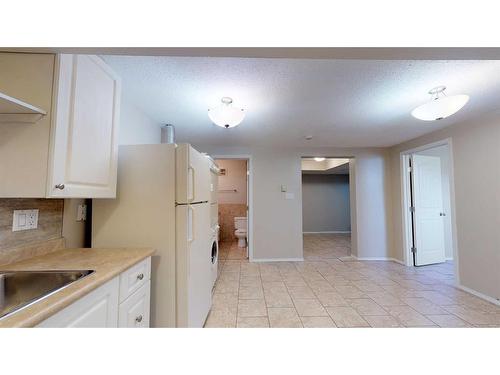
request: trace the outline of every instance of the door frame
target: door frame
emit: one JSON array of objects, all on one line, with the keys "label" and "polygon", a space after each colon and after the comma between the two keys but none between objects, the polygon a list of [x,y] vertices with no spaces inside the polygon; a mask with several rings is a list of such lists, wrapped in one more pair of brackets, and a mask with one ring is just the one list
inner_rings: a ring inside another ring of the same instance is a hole
[{"label": "door frame", "polygon": [[409,171],[408,168],[410,156],[415,153],[426,150],[442,146],[447,146],[449,162],[448,170],[449,182],[450,207],[451,235],[455,280],[456,285],[460,285],[459,272],[459,259],[457,245],[457,230],[456,230],[454,173],[453,151],[452,138],[445,139],[402,151],[400,153],[401,196],[402,218],[403,258],[405,266],[413,267],[413,257],[411,252],[412,236],[412,219],[410,213],[410,187],[408,175]]},{"label": "door frame", "polygon": [[248,209],[247,222],[248,226],[247,239],[248,254],[249,262],[253,262],[254,257],[253,252],[253,198],[253,168],[252,155],[248,154],[226,155],[220,154],[210,156],[215,160],[218,159],[225,159],[246,160],[247,162],[248,177],[247,190],[247,201]]},{"label": "door frame", "polygon": [[[349,203],[350,223],[351,229],[349,233],[350,235],[351,243],[350,256],[359,259],[358,256],[357,240],[358,236],[357,219],[357,203],[356,164],[357,156],[320,156],[330,159],[349,159]],[[302,209],[303,193],[302,188],[303,184],[302,179],[302,169],[300,170],[301,178],[300,190],[301,208],[301,220],[303,221],[303,214]],[[314,158],[314,155],[307,154],[302,154],[300,158],[301,163],[304,158]],[[302,234],[308,233],[303,231],[303,222],[302,223]],[[326,232],[317,232],[321,234]]]}]

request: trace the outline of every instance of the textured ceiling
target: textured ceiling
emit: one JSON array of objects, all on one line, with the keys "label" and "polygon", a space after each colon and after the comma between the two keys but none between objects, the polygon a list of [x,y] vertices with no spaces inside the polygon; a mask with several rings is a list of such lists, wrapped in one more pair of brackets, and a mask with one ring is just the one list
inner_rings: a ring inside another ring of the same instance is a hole
[{"label": "textured ceiling", "polygon": [[[500,108],[500,61],[350,60],[332,60],[204,57],[126,56],[102,56],[122,77],[124,95],[157,122],[175,124],[177,141],[186,141],[200,145],[249,146],[260,144],[291,146],[380,147],[393,145],[453,124]],[[429,100],[428,89],[438,85],[446,85],[448,95],[467,93],[472,97],[464,109],[455,115],[438,122],[423,122],[410,117],[411,109]],[[222,96],[232,96],[235,105],[245,108],[247,115],[241,126],[230,129],[219,128],[210,122],[206,110],[218,104]],[[314,138],[308,142],[303,138],[311,134]]]}]

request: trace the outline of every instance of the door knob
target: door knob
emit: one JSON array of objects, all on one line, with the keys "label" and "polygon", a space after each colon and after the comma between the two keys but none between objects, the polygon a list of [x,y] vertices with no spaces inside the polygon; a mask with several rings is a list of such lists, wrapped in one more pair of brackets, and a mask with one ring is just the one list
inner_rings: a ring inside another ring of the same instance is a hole
[{"label": "door knob", "polygon": [[140,316],[136,317],[135,321],[138,323],[142,322],[143,318],[143,317],[142,315],[138,315]]},{"label": "door knob", "polygon": [[64,184],[58,184],[54,186],[56,187],[55,188],[62,190],[66,187],[65,186]]},{"label": "door knob", "polygon": [[440,216],[446,216],[446,214],[444,212],[440,212]]}]

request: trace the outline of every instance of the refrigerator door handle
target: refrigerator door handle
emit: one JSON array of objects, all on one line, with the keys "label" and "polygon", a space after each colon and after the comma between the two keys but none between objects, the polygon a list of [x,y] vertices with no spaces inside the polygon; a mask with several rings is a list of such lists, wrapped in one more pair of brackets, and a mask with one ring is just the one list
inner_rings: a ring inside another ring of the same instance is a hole
[{"label": "refrigerator door handle", "polygon": [[193,167],[189,165],[188,170],[188,201],[193,201],[195,197],[195,172]]},{"label": "refrigerator door handle", "polygon": [[188,242],[192,242],[194,240],[193,236],[194,230],[193,232],[194,213],[194,209],[189,204],[187,213],[188,215],[188,225],[187,232]]}]

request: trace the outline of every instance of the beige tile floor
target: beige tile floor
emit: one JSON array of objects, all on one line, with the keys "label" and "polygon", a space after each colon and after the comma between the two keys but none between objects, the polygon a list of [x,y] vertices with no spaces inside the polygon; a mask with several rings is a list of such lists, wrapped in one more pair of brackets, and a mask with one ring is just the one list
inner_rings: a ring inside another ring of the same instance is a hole
[{"label": "beige tile floor", "polygon": [[322,235],[304,235],[304,262],[286,262],[248,263],[245,250],[237,248],[236,243],[222,243],[220,247],[219,266],[219,277],[214,290],[213,305],[204,327],[305,327],[309,328],[332,327],[500,327],[500,307],[494,305],[453,287],[453,264],[449,263],[415,268],[388,261],[354,261],[350,256],[350,237],[345,235]]}]

